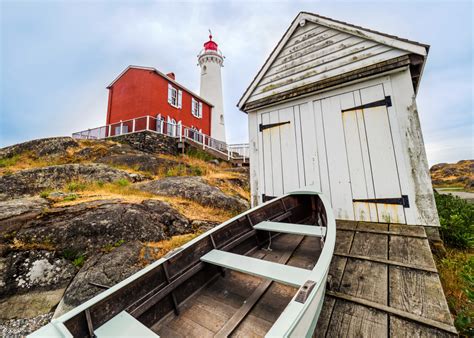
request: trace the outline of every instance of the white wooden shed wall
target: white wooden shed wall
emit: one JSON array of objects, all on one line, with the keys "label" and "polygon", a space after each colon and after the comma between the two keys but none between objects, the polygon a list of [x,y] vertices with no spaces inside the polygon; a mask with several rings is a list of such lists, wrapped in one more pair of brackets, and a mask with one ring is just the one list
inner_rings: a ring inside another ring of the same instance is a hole
[{"label": "white wooden shed wall", "polygon": [[[308,186],[325,194],[330,200],[336,217],[340,219],[432,225],[438,224],[430,180],[427,174],[427,164],[423,146],[409,70],[405,69],[388,75],[337,89],[333,91],[300,99],[266,108],[249,114],[250,157],[251,169],[251,192],[253,204],[262,203],[262,195],[276,196]],[[410,207],[393,204],[359,202],[353,200],[361,199],[400,198],[407,195]],[[383,99],[390,95],[392,107],[381,106],[367,109],[342,112],[342,110]],[[260,131],[258,126],[288,121],[289,123]]]}]

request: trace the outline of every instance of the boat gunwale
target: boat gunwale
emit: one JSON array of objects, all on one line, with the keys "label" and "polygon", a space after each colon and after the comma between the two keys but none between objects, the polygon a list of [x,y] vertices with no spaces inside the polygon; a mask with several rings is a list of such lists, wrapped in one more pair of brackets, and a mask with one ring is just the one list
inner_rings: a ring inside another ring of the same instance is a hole
[{"label": "boat gunwale", "polygon": [[[315,298],[317,294],[321,289],[326,287],[326,281],[335,246],[336,238],[336,224],[334,215],[328,200],[319,192],[319,196],[324,206],[326,215],[326,234],[323,249],[315,265],[308,276],[308,279],[317,283],[306,299],[304,303],[296,301],[298,294],[305,285],[302,285],[266,334],[266,337],[276,337],[274,336],[285,337],[290,336],[300,322]],[[311,337],[317,322],[318,316],[311,322],[309,330],[308,329],[305,335]],[[305,193],[298,191],[290,194],[298,194]],[[324,293],[321,298],[324,302]],[[322,306],[318,306],[319,311]]]},{"label": "boat gunwale", "polygon": [[[257,206],[237,215],[209,230],[170,252],[166,255],[106,290],[103,291],[97,295],[64,314],[54,319],[48,324],[54,326],[59,333],[64,337],[73,337],[65,324],[66,322],[106,300],[116,292],[143,277],[147,274],[156,269],[165,262],[169,260],[182,251],[209,237],[213,234],[231,223],[236,221],[247,215],[252,213],[270,204],[289,196],[300,195],[318,195],[321,199],[325,209],[327,222],[331,219],[328,215],[328,211],[327,204],[320,192],[310,190],[298,191],[288,193],[263,203]],[[334,219],[331,211],[332,221]],[[319,265],[316,264],[315,268]],[[310,298],[312,293],[311,291]]]}]

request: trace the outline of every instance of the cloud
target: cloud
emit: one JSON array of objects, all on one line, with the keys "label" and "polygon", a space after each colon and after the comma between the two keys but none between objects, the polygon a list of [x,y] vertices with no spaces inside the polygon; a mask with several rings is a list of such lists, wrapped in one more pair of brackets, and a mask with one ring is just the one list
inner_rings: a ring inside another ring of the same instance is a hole
[{"label": "cloud", "polygon": [[472,2],[466,2],[395,2],[352,2],[274,1],[252,2],[248,1],[128,2],[105,1],[97,2],[23,2],[3,1],[1,5],[0,114],[0,146],[39,137],[63,134],[102,125],[105,119],[108,92],[105,88],[126,66],[132,64],[156,67],[164,72],[174,71],[179,82],[197,93],[199,88],[199,73],[196,56],[207,37],[207,29],[211,28],[215,38],[226,57],[223,70],[223,86],[228,138],[230,142],[245,142],[247,138],[247,116],[236,108],[236,103],[298,12],[304,10],[430,44],[431,49],[418,97],[418,105],[430,164],[439,161],[453,161],[472,156],[473,103],[472,98]]}]

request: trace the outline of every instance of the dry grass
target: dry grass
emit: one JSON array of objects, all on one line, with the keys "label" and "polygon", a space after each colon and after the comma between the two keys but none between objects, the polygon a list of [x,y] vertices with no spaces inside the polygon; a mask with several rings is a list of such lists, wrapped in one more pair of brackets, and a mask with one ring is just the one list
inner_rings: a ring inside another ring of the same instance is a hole
[{"label": "dry grass", "polygon": [[474,270],[474,250],[461,250],[448,248],[446,256],[441,259],[437,258],[436,263],[440,276],[440,278],[449,307],[456,320],[456,327],[461,330],[466,329],[462,322],[463,318],[474,318],[474,302],[469,298],[467,290],[473,291],[467,275],[471,275],[471,279],[473,278],[472,273]]},{"label": "dry grass", "polygon": [[196,233],[181,235],[174,236],[168,240],[161,241],[157,242],[146,242],[141,250],[140,255],[140,260],[142,265],[148,265],[150,262],[158,260],[172,250],[177,248],[183,245],[201,234],[203,232],[196,232]]},{"label": "dry grass", "polygon": [[223,192],[232,195],[240,197],[250,202],[250,191],[241,187],[241,186],[231,183],[230,180],[237,179],[242,179],[243,174],[235,172],[222,171],[220,172],[215,172],[206,176],[205,178],[207,182],[211,185],[219,187]]},{"label": "dry grass", "polygon": [[41,250],[54,251],[55,249],[54,245],[50,243],[45,242],[41,243],[26,243],[22,241],[15,238],[11,244],[9,245],[10,249],[17,251]]},{"label": "dry grass", "polygon": [[53,206],[58,207],[70,206],[85,202],[109,199],[118,199],[124,202],[133,203],[140,203],[146,200],[159,200],[168,203],[186,217],[192,220],[202,220],[220,223],[234,216],[234,213],[218,208],[203,206],[193,201],[177,197],[163,196],[156,195],[136,189],[131,185],[123,186],[116,183],[107,183],[103,184],[93,183],[82,183],[80,191],[74,191],[78,198],[71,200],[58,199],[54,201]]}]

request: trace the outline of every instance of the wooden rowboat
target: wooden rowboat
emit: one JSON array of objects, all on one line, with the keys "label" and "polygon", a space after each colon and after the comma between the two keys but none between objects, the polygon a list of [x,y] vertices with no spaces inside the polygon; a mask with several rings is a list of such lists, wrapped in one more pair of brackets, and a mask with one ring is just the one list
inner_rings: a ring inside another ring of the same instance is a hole
[{"label": "wooden rowboat", "polygon": [[272,200],[239,215],[203,234],[121,282],[60,317],[30,335],[30,337],[163,337],[198,336],[312,336],[323,303],[327,276],[334,248],[336,232],[334,217],[328,204],[320,194],[309,191],[291,193]]}]

